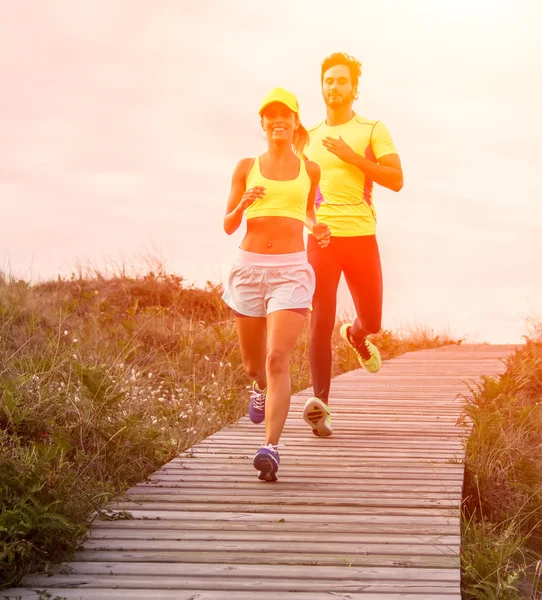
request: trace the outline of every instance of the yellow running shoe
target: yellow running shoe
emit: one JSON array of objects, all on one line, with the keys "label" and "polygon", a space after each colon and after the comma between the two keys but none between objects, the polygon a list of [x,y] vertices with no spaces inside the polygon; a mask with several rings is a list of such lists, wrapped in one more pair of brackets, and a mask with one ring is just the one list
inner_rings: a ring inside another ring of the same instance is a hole
[{"label": "yellow running shoe", "polygon": [[380,369],[381,365],[381,358],[377,347],[366,339],[365,340],[363,346],[356,346],[352,339],[350,338],[349,331],[352,326],[352,323],[344,323],[340,329],[340,335],[344,338],[354,351],[361,366],[367,369],[369,372],[374,373]]},{"label": "yellow running shoe", "polygon": [[306,402],[303,413],[303,419],[308,423],[312,430],[313,434],[319,437],[326,437],[332,435],[332,426],[329,408],[323,401],[315,397],[311,397]]}]

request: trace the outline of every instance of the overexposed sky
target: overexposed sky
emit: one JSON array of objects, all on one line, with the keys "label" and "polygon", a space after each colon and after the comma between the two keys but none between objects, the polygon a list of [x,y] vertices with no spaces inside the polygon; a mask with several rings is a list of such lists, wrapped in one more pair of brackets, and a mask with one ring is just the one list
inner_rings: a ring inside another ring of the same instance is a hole
[{"label": "overexposed sky", "polygon": [[[239,159],[265,150],[257,113],[260,98],[273,86],[288,87],[299,96],[302,120],[309,126],[325,117],[319,82],[321,60],[334,50],[354,54],[364,64],[356,112],[387,123],[404,164],[405,188],[398,194],[376,187],[374,192],[385,281],[384,327],[416,323],[442,328],[475,341],[517,342],[523,332],[525,318],[542,314],[542,181],[540,177],[542,82],[542,10],[536,0],[490,1],[391,0],[381,3],[358,0],[280,0],[270,3],[246,0],[154,0],[49,0],[45,3],[21,0],[0,6],[0,196],[2,204],[0,236],[0,268],[20,276],[46,279],[71,272],[79,262],[103,266],[112,263],[135,264],[150,253],[165,260],[167,267],[199,285],[210,279],[217,282],[226,272],[244,231],[229,237],[223,233],[222,222],[232,171]],[[342,288],[342,306],[349,306]]]}]

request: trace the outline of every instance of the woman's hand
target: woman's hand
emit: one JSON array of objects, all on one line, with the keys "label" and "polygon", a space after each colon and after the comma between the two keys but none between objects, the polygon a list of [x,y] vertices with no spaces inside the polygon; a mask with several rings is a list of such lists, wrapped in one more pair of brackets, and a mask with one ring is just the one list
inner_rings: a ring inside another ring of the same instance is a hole
[{"label": "woman's hand", "polygon": [[329,227],[326,223],[318,222],[313,227],[312,233],[317,240],[320,247],[324,248],[328,246],[330,242],[330,237],[331,235]]},{"label": "woman's hand", "polygon": [[255,186],[245,191],[239,203],[238,208],[243,212],[255,201],[264,197],[265,195],[265,188],[261,186]]}]

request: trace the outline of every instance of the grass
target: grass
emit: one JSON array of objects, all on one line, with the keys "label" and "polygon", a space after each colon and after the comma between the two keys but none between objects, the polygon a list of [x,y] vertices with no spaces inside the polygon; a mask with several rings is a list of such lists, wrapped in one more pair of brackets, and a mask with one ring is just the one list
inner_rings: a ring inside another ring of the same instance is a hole
[{"label": "grass", "polygon": [[[33,285],[0,274],[0,585],[15,586],[25,574],[69,558],[94,518],[101,514],[113,518],[105,509],[110,498],[143,479],[180,452],[247,413],[247,383],[241,364],[233,320],[220,297],[221,289],[209,283],[204,290],[185,285],[183,279],[159,269],[143,276],[107,275],[96,273]],[[454,343],[452,339],[419,329],[406,336],[383,331],[373,338],[385,359],[412,350]],[[292,391],[309,387],[308,331],[305,326],[292,361]],[[334,335],[334,376],[359,366],[338,334],[338,325]]]},{"label": "grass", "polygon": [[499,378],[485,378],[467,399],[464,417],[471,422],[473,429],[467,443],[463,512],[463,596],[465,600],[534,600],[542,597],[541,573],[542,568],[542,338],[540,332],[532,337],[507,360],[505,373]]}]

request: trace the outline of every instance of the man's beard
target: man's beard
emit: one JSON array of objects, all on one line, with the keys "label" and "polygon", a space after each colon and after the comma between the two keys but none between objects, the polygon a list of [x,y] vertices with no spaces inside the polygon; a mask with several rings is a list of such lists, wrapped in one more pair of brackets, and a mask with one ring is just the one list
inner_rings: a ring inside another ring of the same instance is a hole
[{"label": "man's beard", "polygon": [[325,99],[325,103],[331,108],[341,108],[347,106],[351,104],[354,99],[350,93],[347,97],[342,95],[338,96],[332,96],[328,95]]}]

